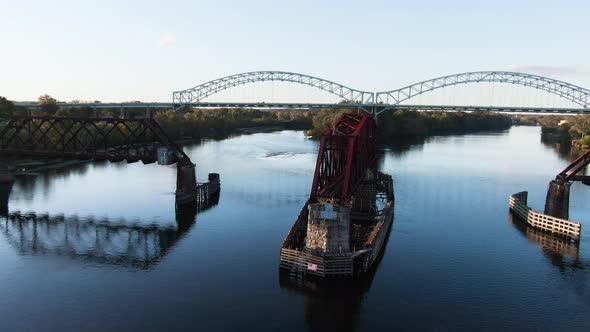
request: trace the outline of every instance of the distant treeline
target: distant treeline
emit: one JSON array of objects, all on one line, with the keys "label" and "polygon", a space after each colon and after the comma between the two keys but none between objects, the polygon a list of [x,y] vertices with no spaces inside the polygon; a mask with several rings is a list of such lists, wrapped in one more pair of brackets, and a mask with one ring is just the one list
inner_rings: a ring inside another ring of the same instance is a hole
[{"label": "distant treeline", "polygon": [[[313,138],[318,138],[343,112],[356,112],[356,109],[346,109],[344,105],[340,110],[269,110],[225,108],[217,109],[195,109],[180,113],[173,110],[159,110],[154,112],[154,117],[173,139],[212,137],[222,138],[241,129],[263,127],[278,127],[292,129],[308,129],[307,134]],[[454,112],[391,111],[382,113],[379,117],[379,125],[382,138],[386,140],[393,140],[397,137],[422,137],[436,135],[458,134],[482,131],[504,130],[511,126],[513,120],[508,116],[495,113],[479,112],[470,113]],[[45,95],[39,98],[41,110],[32,112],[37,115],[90,117],[95,113],[91,107],[76,109],[62,109],[55,99]],[[23,111],[4,98],[0,98],[0,118],[22,113]],[[121,109],[100,109],[100,117],[119,117]],[[145,110],[131,110],[125,113],[130,117],[145,117]]]},{"label": "distant treeline", "polygon": [[[263,127],[277,127],[302,130],[311,128],[314,111],[304,110],[278,110],[232,109],[222,108],[220,109],[194,109],[183,112],[179,112],[172,110],[153,110],[153,116],[173,139],[189,138],[216,137],[222,138],[240,129]],[[70,117],[79,117],[86,118],[94,116],[117,118],[121,116],[121,109],[99,109],[97,114],[91,106],[86,106],[79,108],[62,108],[60,103],[49,95],[39,97],[40,110],[29,110],[16,106],[4,97],[0,97],[0,119],[21,115]],[[131,118],[146,117],[146,110],[140,109],[125,109],[125,116]]]},{"label": "distant treeline", "polygon": [[160,111],[156,113],[155,117],[159,124],[173,137],[179,138],[181,132],[183,137],[199,138],[204,137],[224,137],[240,129],[263,127],[279,127],[289,129],[306,129],[310,127],[312,123],[313,111],[305,110],[268,110],[246,109],[230,109],[223,108],[219,109],[195,109],[179,115],[175,110]]},{"label": "distant treeline", "polygon": [[[403,111],[385,112],[380,115],[378,120],[382,139],[389,140],[399,137],[420,137],[438,135],[459,134],[483,131],[491,131],[504,130],[510,128],[512,122],[509,116],[495,113],[481,112],[474,113],[454,112],[429,112],[407,111]],[[344,111],[335,112],[331,111],[320,111],[313,119],[313,126],[307,133],[314,138],[318,138]]]}]

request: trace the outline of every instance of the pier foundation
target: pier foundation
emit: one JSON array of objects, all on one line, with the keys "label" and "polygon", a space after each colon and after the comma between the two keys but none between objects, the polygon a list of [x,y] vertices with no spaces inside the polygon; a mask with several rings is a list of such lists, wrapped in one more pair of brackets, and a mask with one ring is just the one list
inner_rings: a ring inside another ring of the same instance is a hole
[{"label": "pier foundation", "polygon": [[195,164],[191,162],[178,162],[177,167],[177,176],[176,199],[177,205],[180,205],[196,201],[197,193]]},{"label": "pier foundation", "polygon": [[9,213],[8,204],[9,198],[13,183],[11,182],[7,182],[5,183],[0,183],[0,216],[5,216]]},{"label": "pier foundation", "polygon": [[553,180],[549,183],[547,191],[545,209],[543,213],[557,218],[569,220],[569,198],[571,182],[561,182]]},{"label": "pier foundation", "polygon": [[346,253],[350,252],[350,214],[351,210],[349,207],[326,203],[309,204],[309,211],[307,227],[306,249],[318,252],[322,254],[333,254]]},{"label": "pier foundation", "polygon": [[1,160],[0,161],[0,185],[2,184],[11,183],[15,180],[14,179],[8,169],[8,167],[5,161]]}]

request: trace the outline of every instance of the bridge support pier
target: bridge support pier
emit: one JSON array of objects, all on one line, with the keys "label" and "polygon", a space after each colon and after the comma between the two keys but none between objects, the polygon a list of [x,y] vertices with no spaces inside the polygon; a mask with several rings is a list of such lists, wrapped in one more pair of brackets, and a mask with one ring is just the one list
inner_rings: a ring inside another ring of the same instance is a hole
[{"label": "bridge support pier", "polygon": [[571,183],[554,180],[550,181],[548,186],[544,214],[546,214],[554,217],[569,220],[569,199],[570,189]]},{"label": "bridge support pier", "polygon": [[309,211],[307,228],[306,249],[318,252],[322,254],[331,254],[346,253],[350,252],[350,208],[345,206],[330,204],[317,203],[308,205]]},{"label": "bridge support pier", "polygon": [[8,170],[8,166],[7,165],[4,161],[0,160],[0,185],[9,183],[11,184],[14,180],[14,179]]},{"label": "bridge support pier", "polygon": [[9,210],[8,208],[8,204],[9,198],[13,184],[13,182],[6,182],[4,183],[0,183],[0,216],[4,216],[8,215]]},{"label": "bridge support pier", "polygon": [[176,199],[176,205],[178,206],[197,201],[196,171],[195,169],[196,165],[189,161],[179,161],[177,165],[177,176]]}]

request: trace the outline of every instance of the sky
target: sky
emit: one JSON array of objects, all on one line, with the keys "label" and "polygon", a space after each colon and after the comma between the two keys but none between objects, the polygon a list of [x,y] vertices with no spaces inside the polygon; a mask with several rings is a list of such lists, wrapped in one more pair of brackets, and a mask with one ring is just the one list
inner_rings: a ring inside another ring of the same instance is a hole
[{"label": "sky", "polygon": [[288,1],[207,1],[60,1],[0,0],[0,96],[19,101],[32,100],[45,93],[61,100],[99,100],[104,102],[141,101],[172,101],[172,91],[185,89],[213,79],[242,72],[261,70],[279,70],[297,72],[328,79],[360,90],[381,91],[444,75],[477,70],[509,70],[540,74],[590,88],[590,23],[587,17],[590,12],[590,1],[474,1],[310,1],[306,0]]}]

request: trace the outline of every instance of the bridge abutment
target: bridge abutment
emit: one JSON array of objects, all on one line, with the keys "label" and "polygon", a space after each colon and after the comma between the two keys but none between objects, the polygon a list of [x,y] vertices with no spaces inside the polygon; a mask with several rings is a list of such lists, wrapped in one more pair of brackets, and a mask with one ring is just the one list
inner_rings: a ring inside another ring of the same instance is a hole
[{"label": "bridge abutment", "polygon": [[569,202],[570,190],[571,182],[563,182],[551,180],[548,185],[546,200],[544,214],[546,214],[557,218],[569,220]]}]

